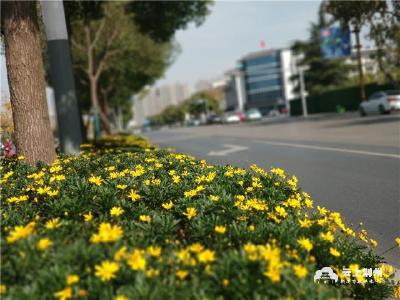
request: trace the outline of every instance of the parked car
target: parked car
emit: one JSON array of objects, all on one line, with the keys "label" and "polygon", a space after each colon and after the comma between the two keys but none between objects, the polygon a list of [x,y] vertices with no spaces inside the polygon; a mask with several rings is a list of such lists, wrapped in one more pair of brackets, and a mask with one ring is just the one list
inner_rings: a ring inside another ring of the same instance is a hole
[{"label": "parked car", "polygon": [[230,123],[240,123],[241,121],[241,117],[238,112],[226,112],[223,117],[223,123],[227,124]]},{"label": "parked car", "polygon": [[382,91],[374,93],[369,97],[367,101],[362,102],[359,107],[359,111],[361,116],[365,116],[372,113],[388,114],[394,110],[400,110],[400,90],[385,90],[387,91]]},{"label": "parked car", "polygon": [[220,124],[224,121],[223,120],[221,115],[213,114],[211,115],[207,118],[207,124]]},{"label": "parked car", "polygon": [[262,119],[262,115],[260,111],[256,108],[253,108],[246,111],[246,121],[254,121]]}]

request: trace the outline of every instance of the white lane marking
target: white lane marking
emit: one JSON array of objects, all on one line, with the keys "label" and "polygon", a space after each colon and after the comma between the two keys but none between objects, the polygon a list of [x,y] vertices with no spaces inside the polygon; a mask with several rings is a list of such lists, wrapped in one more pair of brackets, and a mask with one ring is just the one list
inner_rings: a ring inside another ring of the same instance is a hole
[{"label": "white lane marking", "polygon": [[249,149],[249,148],[245,146],[228,144],[223,144],[223,146],[228,148],[229,149],[221,150],[215,150],[211,151],[206,155],[211,156],[223,156],[236,152],[243,151]]},{"label": "white lane marking", "polygon": [[387,157],[400,159],[400,155],[375,152],[366,151],[349,149],[341,148],[329,147],[310,145],[300,144],[290,143],[276,142],[260,140],[255,140],[254,142],[272,145],[281,146],[285,146],[297,148],[312,149],[316,150],[331,151],[349,153],[365,155],[374,156]]}]

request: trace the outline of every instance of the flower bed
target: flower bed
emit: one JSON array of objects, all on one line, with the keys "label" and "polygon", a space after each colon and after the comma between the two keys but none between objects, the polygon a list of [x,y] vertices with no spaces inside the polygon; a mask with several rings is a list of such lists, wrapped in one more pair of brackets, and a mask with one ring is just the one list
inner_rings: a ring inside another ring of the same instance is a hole
[{"label": "flower bed", "polygon": [[[81,156],[62,156],[51,166],[41,165],[34,168],[23,164],[23,158],[6,161],[1,168],[2,178],[1,290],[5,299],[67,299],[71,298],[104,299],[287,299],[325,299],[346,297],[364,299],[382,299],[392,295],[394,284],[390,279],[393,269],[389,266],[381,266],[382,259],[374,254],[371,248],[376,242],[367,237],[365,230],[356,231],[346,226],[339,214],[319,207],[314,210],[310,196],[297,187],[297,179],[280,169],[273,169],[267,172],[254,165],[248,170],[225,166],[213,166],[188,156],[152,148],[144,140],[125,137],[93,146],[85,145]],[[382,268],[382,276],[374,273],[368,282],[339,284],[344,275],[339,271],[347,267],[354,272],[362,268]],[[314,283],[315,270],[331,266],[339,276],[339,283]]]}]

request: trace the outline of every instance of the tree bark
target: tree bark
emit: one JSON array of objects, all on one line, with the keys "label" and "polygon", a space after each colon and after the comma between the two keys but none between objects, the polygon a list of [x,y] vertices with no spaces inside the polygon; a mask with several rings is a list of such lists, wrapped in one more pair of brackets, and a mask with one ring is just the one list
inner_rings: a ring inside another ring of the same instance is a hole
[{"label": "tree bark", "polygon": [[47,163],[51,163],[55,160],[56,156],[54,145],[54,140],[50,125],[45,89],[44,71],[40,43],[40,30],[38,24],[38,18],[36,8],[36,1],[2,1],[2,15],[4,35],[7,72],[9,84],[15,134],[15,143],[18,155],[24,155],[27,163],[34,165],[38,160]]}]

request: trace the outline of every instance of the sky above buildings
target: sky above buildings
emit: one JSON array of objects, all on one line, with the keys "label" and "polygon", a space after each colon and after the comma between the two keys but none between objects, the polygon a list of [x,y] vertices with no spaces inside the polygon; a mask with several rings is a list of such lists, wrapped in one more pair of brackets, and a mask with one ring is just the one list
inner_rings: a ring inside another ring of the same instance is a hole
[{"label": "sky above buildings", "polygon": [[191,26],[185,30],[178,31],[175,38],[181,47],[181,52],[173,64],[167,71],[164,78],[158,81],[157,85],[176,82],[186,82],[193,86],[198,79],[212,79],[221,77],[224,72],[235,67],[236,61],[242,56],[250,52],[260,50],[260,41],[265,41],[265,48],[276,48],[289,47],[294,40],[307,39],[310,23],[317,21],[318,8],[321,1],[216,1],[211,13],[200,27]]},{"label": "sky above buildings", "polygon": [[[187,29],[178,31],[176,35],[176,40],[180,45],[181,51],[174,62],[167,71],[164,77],[157,82],[157,86],[174,82],[188,83],[192,88],[197,80],[207,80],[221,78],[224,72],[235,67],[237,60],[242,56],[250,52],[260,50],[260,41],[265,41],[265,48],[278,48],[289,47],[294,40],[304,40],[308,38],[308,31],[311,22],[317,21],[318,8],[321,1],[290,1],[277,0],[273,1],[218,1],[212,6],[212,11],[203,24],[197,28],[191,25]],[[0,54],[1,84],[1,98],[8,97],[8,88],[4,56]]]}]

